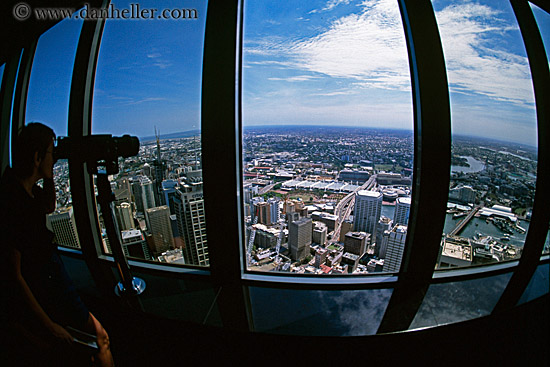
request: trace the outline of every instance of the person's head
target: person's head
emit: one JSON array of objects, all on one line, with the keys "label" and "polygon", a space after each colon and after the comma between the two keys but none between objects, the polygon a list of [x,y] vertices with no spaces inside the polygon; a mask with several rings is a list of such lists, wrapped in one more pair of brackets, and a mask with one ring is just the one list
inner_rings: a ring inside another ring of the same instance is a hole
[{"label": "person's head", "polygon": [[14,144],[12,163],[12,167],[16,175],[22,178],[30,177],[33,173],[35,167],[40,167],[41,162],[46,162],[53,165],[53,143],[56,137],[54,131],[44,124],[34,122],[22,127]]}]

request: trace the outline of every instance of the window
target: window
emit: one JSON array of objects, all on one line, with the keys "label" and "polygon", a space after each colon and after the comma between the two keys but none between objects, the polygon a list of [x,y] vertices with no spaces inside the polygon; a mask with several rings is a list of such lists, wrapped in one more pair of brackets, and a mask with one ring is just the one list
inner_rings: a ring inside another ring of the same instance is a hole
[{"label": "window", "polygon": [[[550,55],[550,15],[546,12],[535,5],[530,3],[535,18],[538,25],[539,29],[545,48],[547,56]],[[550,253],[550,247],[548,239],[550,236],[550,228],[549,230],[547,240],[543,250],[543,254],[547,254]]]},{"label": "window", "polygon": [[[206,1],[187,1],[178,5],[177,9],[168,3],[147,2],[138,4],[141,9],[156,9],[157,14],[171,14],[171,19],[108,19],[105,24],[97,66],[94,95],[92,133],[119,136],[126,134],[138,136],[141,143],[139,155],[120,162],[120,172],[112,178],[111,185],[116,197],[115,214],[125,255],[134,258],[172,263],[205,266],[209,264],[202,185],[200,106],[203,44],[206,15]],[[118,9],[129,9],[136,4],[116,1],[109,5]],[[105,252],[110,252],[109,242],[102,225]]]},{"label": "window", "polygon": [[[25,119],[26,123],[33,122],[41,122],[53,128],[57,136],[67,136],[68,124],[69,97],[76,50],[83,20],[66,19],[54,26],[39,38],[33,61],[29,83]],[[54,177],[57,194],[57,206],[56,211],[48,216],[48,223],[55,235],[57,243],[62,246],[74,248],[80,248],[80,243],[72,206],[71,190],[67,160],[59,160],[54,167]]]},{"label": "window", "polygon": [[506,2],[486,1],[475,2],[439,1],[433,3],[440,31],[445,58],[450,90],[452,127],[452,156],[451,179],[447,215],[437,268],[460,267],[513,260],[520,258],[527,231],[534,198],[537,163],[537,133],[532,82],[527,57],[516,20],[510,5]]},{"label": "window", "polygon": [[413,144],[411,90],[405,39],[398,4],[393,1],[374,1],[358,5],[347,2],[307,1],[286,2],[246,1],[244,5],[242,87],[244,213],[246,229],[245,249],[247,269],[253,271],[316,274],[358,274],[399,271],[407,230],[412,181]]}]

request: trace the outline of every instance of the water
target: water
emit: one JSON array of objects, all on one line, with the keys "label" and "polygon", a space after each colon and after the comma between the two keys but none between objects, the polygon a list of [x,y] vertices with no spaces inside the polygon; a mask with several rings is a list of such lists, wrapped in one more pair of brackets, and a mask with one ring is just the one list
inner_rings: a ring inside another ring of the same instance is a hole
[{"label": "water", "polygon": [[[498,240],[505,234],[490,222],[488,224],[485,219],[480,217],[474,217],[464,228],[458,235],[462,237],[473,238],[476,232],[482,235],[488,235],[493,237]],[[516,246],[523,247],[526,235],[529,225],[528,221],[521,220],[519,225],[527,231],[522,234],[515,231],[512,234],[509,241],[503,243],[508,243]],[[444,229],[444,233],[448,233],[457,226],[460,220],[464,219],[464,217],[453,219],[453,214],[446,214]]]},{"label": "water", "polygon": [[469,156],[464,156],[460,158],[465,158],[470,166],[470,167],[452,165],[451,168],[451,172],[455,172],[470,173],[482,171],[485,167],[484,163]]}]

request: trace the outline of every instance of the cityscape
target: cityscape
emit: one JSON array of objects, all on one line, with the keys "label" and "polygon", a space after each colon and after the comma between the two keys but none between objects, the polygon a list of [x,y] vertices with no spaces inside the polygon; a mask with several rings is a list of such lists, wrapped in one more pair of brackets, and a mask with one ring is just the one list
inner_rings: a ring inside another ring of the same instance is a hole
[{"label": "cityscape", "polygon": [[[243,251],[249,271],[286,272],[306,274],[362,274],[399,271],[405,245],[412,192],[413,136],[411,131],[352,127],[308,126],[245,127],[243,134],[244,214],[243,223],[246,235]],[[129,258],[183,265],[208,266],[209,262],[202,180],[201,139],[197,131],[161,137],[156,130],[156,137],[142,139],[139,155],[120,160],[120,173],[110,178],[115,199],[113,209],[124,253]],[[486,139],[457,136],[453,139],[451,182],[444,229],[436,269],[444,269],[519,259],[528,229],[535,189],[537,158],[536,148]],[[76,248],[80,247],[72,206],[67,161],[59,161],[55,167],[58,208],[47,219],[60,245]],[[99,209],[104,252],[112,252]],[[544,249],[548,253],[548,240]]]}]

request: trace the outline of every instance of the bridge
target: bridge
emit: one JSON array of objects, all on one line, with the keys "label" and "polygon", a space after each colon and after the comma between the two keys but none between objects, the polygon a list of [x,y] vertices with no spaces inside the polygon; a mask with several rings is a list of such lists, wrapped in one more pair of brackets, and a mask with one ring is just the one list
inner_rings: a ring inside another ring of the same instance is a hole
[{"label": "bridge", "polygon": [[457,225],[448,235],[457,235],[469,222],[479,210],[482,207],[478,206],[474,208],[473,208],[464,219],[460,221]]}]

